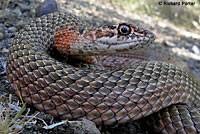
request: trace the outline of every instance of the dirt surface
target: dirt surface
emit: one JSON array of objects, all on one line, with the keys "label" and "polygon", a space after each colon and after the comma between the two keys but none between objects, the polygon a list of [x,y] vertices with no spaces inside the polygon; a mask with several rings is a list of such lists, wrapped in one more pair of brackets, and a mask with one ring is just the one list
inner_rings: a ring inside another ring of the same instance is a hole
[{"label": "dirt surface", "polygon": [[[168,52],[178,57],[186,63],[191,70],[195,73],[198,78],[200,78],[200,32],[194,29],[179,28],[168,21],[158,17],[154,17],[143,14],[131,13],[120,7],[115,4],[111,3],[107,0],[100,1],[90,0],[57,0],[58,10],[64,12],[70,12],[79,16],[83,19],[88,20],[89,25],[97,25],[110,24],[122,22],[134,23],[135,24],[150,30],[156,34],[157,38],[151,46]],[[35,18],[35,13],[37,13],[36,7],[40,4],[40,1],[30,0],[14,0],[6,1],[3,0],[0,4],[0,96],[4,94],[13,94],[13,101],[18,101],[18,98],[14,94],[8,82],[7,77],[5,72],[6,60],[6,55],[11,44],[11,41],[21,28],[31,20]],[[123,134],[147,133],[145,130],[141,129],[140,121],[136,121],[134,122],[112,127],[98,127],[101,133],[110,134],[108,133]],[[31,124],[25,127],[22,132],[25,133],[35,133],[33,134],[42,133],[73,133],[73,130],[68,129],[68,126],[64,125],[55,128],[50,130],[46,130],[42,128],[44,125],[43,121],[35,119],[36,123]],[[52,117],[42,113],[37,117],[43,119],[47,124],[51,124],[59,121],[51,121]],[[33,115],[37,112],[33,108],[30,113]]]}]

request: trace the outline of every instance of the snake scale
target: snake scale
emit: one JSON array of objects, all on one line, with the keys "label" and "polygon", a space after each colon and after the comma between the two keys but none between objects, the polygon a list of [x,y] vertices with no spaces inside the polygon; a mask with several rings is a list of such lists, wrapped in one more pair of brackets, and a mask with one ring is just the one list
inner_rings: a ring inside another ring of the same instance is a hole
[{"label": "snake scale", "polygon": [[[79,48],[84,48],[88,54],[92,55],[91,51],[93,46],[101,47],[103,44],[103,49],[99,51],[96,47],[94,55],[98,55],[108,50],[113,53],[115,49],[119,49],[117,52],[138,48],[151,43],[155,37],[151,32],[130,24],[122,24],[126,27],[119,29],[120,25],[106,26],[92,30],[87,30],[87,24],[74,15],[67,13],[53,13],[38,18],[23,28],[13,40],[7,58],[7,65],[6,72],[12,87],[18,96],[21,95],[24,101],[33,106],[40,111],[44,111],[60,119],[68,119],[72,120],[76,119],[85,118],[94,122],[98,125],[110,125],[123,123],[139,119],[144,118],[146,121],[156,133],[196,133],[200,132],[200,113],[194,107],[198,106],[200,98],[200,86],[198,80],[190,76],[191,75],[172,64],[158,61],[144,61],[142,60],[131,65],[112,70],[104,69],[82,69],[59,61],[49,55],[48,50],[54,47],[55,34],[60,30],[67,29],[68,33],[63,33],[63,35],[68,35],[68,39],[67,43],[75,43],[73,50],[83,53]],[[119,35],[120,32],[129,32],[125,35]],[[84,33],[84,38],[78,39],[80,35],[82,38]],[[73,37],[77,37],[75,41]],[[63,41],[58,39],[58,42]],[[61,35],[57,36],[62,38]],[[88,49],[86,45],[89,45]],[[62,52],[62,48],[59,50]]]}]

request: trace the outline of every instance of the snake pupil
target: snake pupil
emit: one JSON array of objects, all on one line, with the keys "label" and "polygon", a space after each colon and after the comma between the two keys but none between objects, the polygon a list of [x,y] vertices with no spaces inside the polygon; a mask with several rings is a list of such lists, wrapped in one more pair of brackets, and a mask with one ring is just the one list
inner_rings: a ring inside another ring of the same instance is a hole
[{"label": "snake pupil", "polygon": [[121,30],[122,33],[127,33],[128,32],[128,28],[126,27],[122,27]]}]

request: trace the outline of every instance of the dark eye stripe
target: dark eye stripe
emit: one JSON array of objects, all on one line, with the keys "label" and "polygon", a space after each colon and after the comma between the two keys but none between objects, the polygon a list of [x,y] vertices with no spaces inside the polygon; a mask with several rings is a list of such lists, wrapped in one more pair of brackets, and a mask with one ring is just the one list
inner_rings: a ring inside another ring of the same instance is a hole
[{"label": "dark eye stripe", "polygon": [[113,29],[117,28],[115,27],[117,26],[108,26],[108,28]]}]

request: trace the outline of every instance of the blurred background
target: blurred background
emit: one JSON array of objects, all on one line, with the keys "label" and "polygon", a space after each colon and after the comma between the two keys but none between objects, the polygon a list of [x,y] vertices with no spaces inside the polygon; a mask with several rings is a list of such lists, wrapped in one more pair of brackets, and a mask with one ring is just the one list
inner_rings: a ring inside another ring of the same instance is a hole
[{"label": "blurred background", "polygon": [[[110,0],[110,2],[115,3],[118,5],[131,12],[145,13],[151,16],[157,16],[167,20],[179,26],[187,27],[188,28],[192,28],[200,30],[200,7],[199,0],[170,0],[145,0]],[[164,5],[164,2],[168,3],[171,2],[173,3],[180,2],[180,5]],[[161,1],[162,5],[159,4]]]}]

